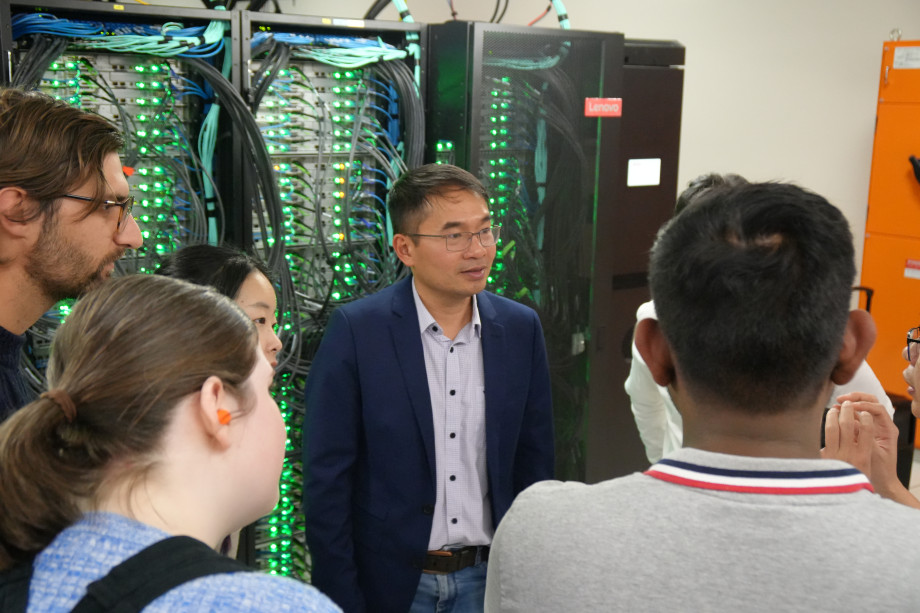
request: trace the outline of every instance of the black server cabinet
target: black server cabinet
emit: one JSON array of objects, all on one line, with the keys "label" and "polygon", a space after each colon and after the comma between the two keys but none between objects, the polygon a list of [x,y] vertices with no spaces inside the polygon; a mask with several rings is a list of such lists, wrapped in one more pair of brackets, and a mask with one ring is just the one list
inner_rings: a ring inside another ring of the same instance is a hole
[{"label": "black server cabinet", "polygon": [[382,289],[406,273],[389,247],[385,203],[389,184],[408,168],[422,164],[424,153],[423,57],[426,29],[418,24],[241,12],[242,95],[249,108],[249,132],[257,131],[258,137],[246,141],[268,159],[269,168],[255,174],[243,167],[237,180],[239,199],[230,223],[250,246],[273,263],[280,279],[279,317],[289,335],[276,376],[275,395],[289,429],[288,452],[282,475],[280,505],[241,536],[240,556],[252,565],[279,574],[310,578],[310,560],[303,533],[301,449],[305,378],[331,313],[337,306]]},{"label": "black server cabinet", "polygon": [[[599,202],[597,217],[598,236],[593,279],[593,342],[591,346],[586,481],[595,482],[644,469],[648,464],[623,385],[630,368],[632,335],[637,307],[650,298],[647,284],[648,254],[658,229],[672,214],[676,198],[685,48],[677,42],[626,39],[623,69],[623,110],[618,155],[607,162],[615,181],[611,198]],[[659,165],[658,178],[637,176],[636,170],[643,164]]]},{"label": "black server cabinet", "polygon": [[584,446],[592,379],[606,377],[591,370],[595,312],[592,287],[597,266],[597,244],[620,240],[615,231],[629,233],[629,229],[600,225],[602,209],[616,206],[621,140],[621,118],[587,116],[592,99],[606,99],[604,105],[613,109],[624,96],[624,39],[622,34],[503,26],[489,23],[452,22],[429,26],[428,81],[428,139],[430,161],[453,162],[478,175],[489,189],[493,213],[504,229],[490,282],[492,290],[533,307],[541,317],[550,361],[557,443],[557,478],[582,479],[593,450]]}]

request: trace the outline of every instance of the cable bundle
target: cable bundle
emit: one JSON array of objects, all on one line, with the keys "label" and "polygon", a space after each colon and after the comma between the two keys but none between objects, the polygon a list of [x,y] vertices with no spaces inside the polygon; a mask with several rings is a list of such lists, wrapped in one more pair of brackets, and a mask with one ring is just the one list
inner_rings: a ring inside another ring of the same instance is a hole
[{"label": "cable bundle", "polygon": [[158,30],[149,26],[129,24],[109,24],[97,22],[74,21],[43,13],[15,14],[12,19],[14,40],[30,34],[42,34],[75,39],[72,46],[82,49],[96,49],[117,52],[155,55],[162,57],[210,57],[222,51],[225,23],[216,21],[210,23],[207,27],[185,28],[175,23],[166,23]]}]

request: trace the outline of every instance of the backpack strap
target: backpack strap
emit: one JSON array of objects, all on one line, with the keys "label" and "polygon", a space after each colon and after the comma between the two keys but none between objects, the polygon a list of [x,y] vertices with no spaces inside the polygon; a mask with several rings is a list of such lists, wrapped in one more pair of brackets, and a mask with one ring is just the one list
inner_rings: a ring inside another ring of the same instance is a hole
[{"label": "backpack strap", "polygon": [[33,568],[31,561],[27,563],[21,563],[7,570],[0,573],[0,611],[12,613],[25,613],[27,608],[29,589]]},{"label": "backpack strap", "polygon": [[186,536],[176,536],[158,542],[148,547],[114,567],[106,576],[90,584],[85,595],[73,609],[73,613],[138,613],[151,602],[163,594],[189,581],[212,574],[253,570],[236,560],[223,556],[200,541]]}]

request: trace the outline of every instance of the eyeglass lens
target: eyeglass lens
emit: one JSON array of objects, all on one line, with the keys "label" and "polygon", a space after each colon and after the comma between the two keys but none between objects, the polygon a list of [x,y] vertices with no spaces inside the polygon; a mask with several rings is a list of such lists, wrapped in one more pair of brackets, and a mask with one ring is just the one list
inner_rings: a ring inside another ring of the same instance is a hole
[{"label": "eyeglass lens", "polygon": [[912,362],[916,360],[920,351],[920,327],[910,328],[907,334],[908,361]]},{"label": "eyeglass lens", "polygon": [[134,201],[134,197],[130,195],[121,207],[117,228],[119,232],[124,230],[128,220],[130,217],[133,209]]},{"label": "eyeglass lens", "polygon": [[467,249],[471,242],[474,234],[477,236],[480,242],[483,247],[489,247],[497,244],[499,238],[501,226],[493,226],[484,229],[477,233],[461,233],[446,236],[447,249],[450,251],[463,251]]}]

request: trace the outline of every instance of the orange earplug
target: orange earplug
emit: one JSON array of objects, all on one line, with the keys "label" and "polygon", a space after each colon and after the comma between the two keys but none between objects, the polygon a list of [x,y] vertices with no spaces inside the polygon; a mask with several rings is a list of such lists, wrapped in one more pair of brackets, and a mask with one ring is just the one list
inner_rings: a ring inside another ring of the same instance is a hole
[{"label": "orange earplug", "polygon": [[230,423],[232,419],[231,415],[228,411],[223,409],[218,409],[217,414],[219,423],[226,425]]}]

